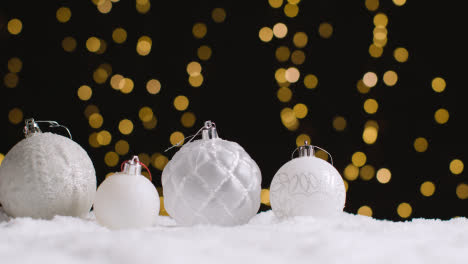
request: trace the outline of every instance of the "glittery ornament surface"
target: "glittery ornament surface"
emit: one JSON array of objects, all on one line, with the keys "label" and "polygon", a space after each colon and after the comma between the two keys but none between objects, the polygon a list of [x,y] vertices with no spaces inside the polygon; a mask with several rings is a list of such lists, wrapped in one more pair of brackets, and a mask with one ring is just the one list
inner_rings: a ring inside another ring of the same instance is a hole
[{"label": "glittery ornament surface", "polygon": [[96,179],[95,172],[92,162],[84,149],[72,140],[62,136],[50,133],[37,133],[19,142],[7,153],[0,168],[0,201],[4,209],[9,215],[17,217],[51,218],[55,215],[80,216],[87,215],[92,205],[96,190]]},{"label": "glittery ornament surface", "polygon": [[261,172],[257,165],[239,144],[234,142],[218,139],[203,139],[194,141],[183,146],[174,156],[164,169],[162,176],[163,189],[165,200],[165,207],[170,216],[174,218],[178,224],[187,225],[204,224],[227,225],[235,225],[247,223],[257,212],[260,206],[261,178]]},{"label": "glittery ornament surface", "polygon": [[293,159],[282,166],[275,175],[272,181],[270,189],[270,201],[273,211],[278,217],[305,216],[328,216],[335,215],[343,210],[345,202],[346,193],[343,181],[337,170],[329,163],[321,159],[314,157],[301,157]]}]

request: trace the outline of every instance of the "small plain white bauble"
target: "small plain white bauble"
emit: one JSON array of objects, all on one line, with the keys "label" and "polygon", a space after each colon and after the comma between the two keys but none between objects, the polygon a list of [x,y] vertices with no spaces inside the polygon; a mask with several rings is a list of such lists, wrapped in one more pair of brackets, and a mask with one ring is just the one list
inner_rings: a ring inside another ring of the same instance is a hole
[{"label": "small plain white bauble", "polygon": [[303,216],[311,216],[324,217],[336,215],[343,210],[345,203],[345,199],[346,193],[344,183],[338,171],[329,163],[319,158],[308,156],[303,157],[294,158],[282,166],[275,175],[270,186],[270,201],[272,209],[276,216],[280,217]]},{"label": "small plain white bauble", "polygon": [[0,168],[0,201],[6,213],[15,217],[26,217],[50,219],[57,215],[82,217],[88,214],[94,200],[96,189],[96,179],[95,172],[92,162],[84,149],[69,138],[51,133],[36,133],[31,136],[20,141],[7,153]]},{"label": "small plain white bauble", "polygon": [[174,156],[164,169],[162,175],[162,180],[165,208],[169,215],[173,217],[179,225],[209,224],[229,226],[247,223],[257,212],[260,206],[261,178],[260,170],[255,162],[239,144],[218,138],[196,140],[183,146]]},{"label": "small plain white bauble", "polygon": [[145,177],[141,175],[133,175],[122,173],[117,173],[108,177],[98,188],[93,208],[97,221],[102,225],[112,229],[139,228],[148,227],[154,224],[160,208],[160,201],[158,193],[153,184]]}]

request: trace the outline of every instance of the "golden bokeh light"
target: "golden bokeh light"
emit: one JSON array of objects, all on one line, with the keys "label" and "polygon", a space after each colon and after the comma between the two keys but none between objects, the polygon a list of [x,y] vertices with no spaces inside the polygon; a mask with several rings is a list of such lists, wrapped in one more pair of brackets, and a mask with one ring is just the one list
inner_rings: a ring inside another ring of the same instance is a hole
[{"label": "golden bokeh light", "polygon": [[367,181],[371,180],[375,175],[375,168],[371,165],[366,165],[361,168],[359,173],[362,180]]},{"label": "golden bokeh light", "polygon": [[56,17],[59,22],[64,23],[68,22],[70,19],[72,14],[70,8],[66,7],[61,7],[57,10],[56,15]]},{"label": "golden bokeh light", "polygon": [[371,208],[369,207],[370,206],[364,205],[362,206],[358,209],[357,214],[365,216],[372,217],[373,212]]},{"label": "golden bokeh light", "polygon": [[125,78],[123,76],[119,74],[116,74],[112,76],[110,80],[111,87],[116,90],[119,90],[123,88],[124,82],[120,82]]},{"label": "golden bokeh light", "polygon": [[141,153],[137,155],[139,156],[138,157],[140,161],[141,162],[146,165],[146,164],[150,164],[151,162],[151,157],[146,153]]},{"label": "golden bokeh light", "polygon": [[358,80],[357,85],[356,84],[357,89],[361,94],[365,94],[369,93],[370,89],[370,87],[368,87],[368,86],[364,84],[363,80]]},{"label": "golden bokeh light", "polygon": [[433,79],[431,83],[432,89],[436,92],[440,93],[444,91],[446,87],[446,83],[444,79],[440,77],[437,77]]},{"label": "golden bokeh light", "polygon": [[366,8],[370,11],[376,11],[378,9],[379,5],[379,0],[365,0],[365,4]]},{"label": "golden bokeh light", "polygon": [[308,113],[308,109],[306,105],[301,103],[297,103],[293,108],[293,110],[297,118],[302,119],[306,117]]},{"label": "golden bokeh light", "polygon": [[350,181],[353,181],[357,179],[359,175],[359,168],[352,164],[350,164],[346,166],[343,173],[345,178]]},{"label": "golden bokeh light", "polygon": [[273,36],[273,30],[270,28],[268,27],[264,27],[259,30],[259,34],[258,34],[261,41],[266,42],[268,42],[272,40]]},{"label": "golden bokeh light", "polygon": [[150,130],[155,128],[157,124],[157,120],[155,115],[153,115],[152,119],[148,122],[143,122],[143,125],[145,129]]},{"label": "golden bokeh light", "polygon": [[115,152],[122,156],[127,154],[129,151],[129,149],[130,147],[128,142],[124,140],[120,140],[116,142],[115,147]]},{"label": "golden bokeh light", "polygon": [[127,34],[126,30],[120,27],[119,27],[115,29],[114,29],[112,33],[112,38],[115,43],[121,44],[125,42],[127,38]]},{"label": "golden bokeh light", "polygon": [[284,62],[288,60],[290,55],[290,51],[288,47],[284,46],[279,46],[276,50],[275,55],[276,59],[280,62]]},{"label": "golden bokeh light", "polygon": [[298,48],[303,48],[307,45],[308,39],[308,37],[306,33],[302,32],[298,32],[294,34],[293,41],[294,45]]},{"label": "golden bokeh light", "polygon": [[318,29],[320,37],[327,39],[331,37],[333,33],[333,26],[330,24],[326,22],[324,22],[320,24]]},{"label": "golden bokeh light", "polygon": [[397,83],[398,79],[398,76],[396,72],[391,70],[384,72],[383,79],[384,83],[388,86],[393,86]]},{"label": "golden bokeh light", "polygon": [[197,51],[197,55],[200,60],[205,60],[203,61],[209,60],[212,54],[212,51],[210,47],[206,45],[203,45],[199,47]]},{"label": "golden bokeh light", "polygon": [[125,94],[128,94],[132,92],[134,88],[134,81],[129,78],[124,78],[120,80],[118,87],[119,87],[121,92]]},{"label": "golden bokeh light", "polygon": [[280,68],[276,70],[275,74],[275,78],[278,83],[285,83],[287,81],[286,78],[285,73],[286,75],[286,69],[282,68]]},{"label": "golden bokeh light", "polygon": [[111,144],[112,136],[107,130],[103,130],[98,133],[96,139],[99,145],[104,146]]},{"label": "golden bokeh light", "polygon": [[378,137],[378,129],[372,126],[367,126],[366,128],[365,126],[362,136],[362,138],[365,143],[370,145],[375,143]]},{"label": "golden bokeh light", "polygon": [[309,135],[305,134],[301,134],[296,137],[296,143],[297,147],[303,146],[305,143],[306,140],[310,145],[311,140]]},{"label": "golden bokeh light", "polygon": [[389,169],[385,168],[382,168],[377,171],[376,177],[379,183],[384,184],[388,183],[391,179],[392,174],[391,173]]},{"label": "golden bokeh light", "polygon": [[173,104],[176,110],[177,109],[179,111],[183,111],[187,109],[189,105],[189,100],[186,96],[180,95],[174,99],[174,100]]},{"label": "golden bokeh light", "polygon": [[167,157],[159,153],[156,153],[152,155],[151,160],[151,164],[157,169],[162,171],[169,161]]},{"label": "golden bokeh light", "polygon": [[315,155],[315,157],[322,159],[326,161],[328,161],[329,155],[324,151],[319,149],[319,150],[316,151],[314,155]]},{"label": "golden bokeh light", "polygon": [[142,56],[147,56],[151,51],[152,45],[152,41],[150,37],[146,36],[143,36],[138,39],[138,40],[136,48],[137,53]]},{"label": "golden bokeh light", "polygon": [[428,146],[428,141],[423,137],[420,137],[416,138],[413,145],[415,150],[418,152],[425,152],[427,150]]},{"label": "golden bokeh light", "polygon": [[150,107],[146,106],[144,107],[142,107],[139,111],[139,117],[142,122],[148,122],[152,119],[154,114],[152,109]]},{"label": "golden bokeh light", "polygon": [[119,160],[119,157],[117,153],[113,151],[110,151],[106,153],[104,158],[105,164],[109,167],[114,167],[118,164]]},{"label": "golden bokeh light", "polygon": [[268,0],[269,4],[272,8],[278,8],[282,6],[283,2],[283,0]]},{"label": "golden bokeh light", "polygon": [[0,167],[4,159],[4,154],[0,153]]},{"label": "golden bokeh light", "polygon": [[295,67],[291,67],[286,70],[285,75],[286,80],[291,83],[294,83],[298,81],[300,77],[300,73],[298,69]]},{"label": "golden bokeh light", "polygon": [[458,175],[462,173],[464,169],[464,164],[461,160],[457,159],[455,159],[451,161],[449,165],[450,172],[456,175]]},{"label": "golden bokeh light", "polygon": [[95,129],[100,128],[103,124],[103,120],[104,122],[102,115],[98,113],[94,113],[90,115],[88,120],[90,127],[94,128]]},{"label": "golden bokeh light", "polygon": [[261,192],[260,196],[261,200],[261,203],[266,205],[269,206],[270,206],[270,194],[269,189],[262,189]]},{"label": "golden bokeh light", "polygon": [[412,208],[410,204],[405,202],[398,204],[397,211],[398,215],[402,218],[409,218],[412,213]]},{"label": "golden bokeh light", "polygon": [[378,46],[373,43],[369,46],[369,50],[368,51],[372,58],[378,58],[382,56],[383,52],[383,48]]},{"label": "golden bokeh light", "polygon": [[202,84],[204,80],[204,78],[202,74],[198,74],[200,75],[193,76],[189,76],[189,83],[191,86],[197,88],[195,87],[200,87]]},{"label": "golden bokeh light", "polygon": [[112,8],[112,2],[109,0],[108,0],[99,1],[99,2],[97,6],[98,11],[103,14],[106,14],[110,12]]},{"label": "golden bokeh light", "polygon": [[169,139],[171,144],[174,145],[179,144],[183,144],[184,142],[184,134],[182,132],[176,131],[170,135],[170,139]]},{"label": "golden bokeh light", "polygon": [[280,87],[277,92],[277,96],[279,100],[280,101],[284,103],[285,102],[289,102],[291,100],[292,96],[292,91],[287,87]]},{"label": "golden bokeh light", "polygon": [[383,13],[379,13],[374,16],[373,22],[375,26],[375,27],[382,28],[387,26],[388,22],[388,17]]},{"label": "golden bokeh light", "polygon": [[365,165],[367,160],[367,159],[366,155],[362,152],[358,152],[360,151],[353,153],[351,160],[352,160],[352,164],[357,167],[361,167]]},{"label": "golden bokeh light", "polygon": [[101,84],[105,83],[106,82],[109,75],[107,71],[103,68],[99,67],[93,73],[93,79],[96,83]]},{"label": "golden bokeh light", "polygon": [[159,93],[161,88],[161,84],[159,80],[155,79],[151,79],[147,82],[146,86],[146,90],[147,88],[148,93],[153,94],[157,94]]},{"label": "golden bokeh light", "polygon": [[23,64],[21,60],[20,59],[16,57],[9,58],[7,66],[9,71],[13,73],[19,73],[22,69]]},{"label": "golden bokeh light", "polygon": [[128,135],[132,133],[134,126],[132,121],[128,119],[124,119],[120,121],[119,124],[118,128],[121,134],[122,133],[124,135]]},{"label": "golden bokeh light", "polygon": [[377,83],[378,82],[378,78],[376,74],[373,72],[368,72],[363,75],[363,79],[362,80],[364,84],[365,85],[370,88],[374,87]]},{"label": "golden bokeh light", "polygon": [[393,3],[397,6],[403,6],[406,2],[406,0],[393,0]]},{"label": "golden bokeh light", "polygon": [[347,192],[349,188],[349,183],[345,180],[343,178],[343,182],[345,187],[345,191]]},{"label": "golden bokeh light", "polygon": [[296,50],[292,52],[291,56],[291,60],[294,64],[299,65],[303,64],[304,63],[306,58],[305,57],[305,53],[301,50]]},{"label": "golden bokeh light", "polygon": [[464,183],[460,183],[456,188],[456,194],[459,199],[463,199],[463,200],[468,198],[468,185]]},{"label": "golden bokeh light", "polygon": [[16,107],[9,111],[8,116],[9,122],[15,125],[20,124],[23,120],[24,117],[23,112],[20,108],[16,108]]},{"label": "golden bokeh light", "polygon": [[307,74],[304,79],[304,83],[305,87],[309,89],[313,89],[317,87],[318,83],[318,78],[313,74]]},{"label": "golden bokeh light", "polygon": [[197,61],[193,61],[189,63],[188,64],[186,68],[187,73],[191,76],[196,76],[201,74],[202,68],[200,64],[201,63],[195,62]]},{"label": "golden bokeh light", "polygon": [[287,129],[291,131],[295,131],[298,127],[299,126],[299,122],[296,117],[294,112],[292,108],[286,107],[287,108],[283,108],[280,113],[281,120],[283,124]]},{"label": "golden bokeh light", "polygon": [[433,195],[435,191],[435,185],[434,183],[430,181],[425,181],[427,182],[422,183],[420,187],[420,191],[422,195],[428,197]]},{"label": "golden bokeh light", "polygon": [[409,54],[407,50],[408,49],[402,48],[404,47],[399,47],[394,50],[394,56],[395,60],[401,63],[406,62],[408,60]]},{"label": "golden bokeh light", "polygon": [[297,16],[299,12],[299,7],[295,4],[294,4],[289,3],[284,6],[284,14],[288,17],[293,18]]},{"label": "golden bokeh light", "polygon": [[434,117],[435,121],[439,124],[444,124],[448,122],[449,118],[449,114],[448,110],[444,109],[445,108],[440,108],[435,112]]},{"label": "golden bokeh light", "polygon": [[225,21],[226,17],[226,11],[222,8],[214,8],[211,14],[213,21],[217,23],[221,23]]},{"label": "golden bokeh light", "polygon": [[81,85],[83,86],[80,86],[77,92],[77,94],[80,100],[86,101],[90,99],[92,95],[92,91],[91,87],[90,87],[86,85]]},{"label": "golden bokeh light", "polygon": [[144,14],[148,13],[151,7],[151,4],[149,0],[137,0],[136,3],[136,9],[138,13]]},{"label": "golden bokeh light", "polygon": [[287,26],[283,23],[278,23],[274,25],[273,29],[273,33],[275,37],[279,38],[283,38],[287,35],[288,31],[288,30]]},{"label": "golden bokeh light", "polygon": [[347,126],[347,122],[345,118],[341,116],[337,116],[333,118],[332,124],[333,128],[337,131],[343,131],[346,127]]},{"label": "golden bokeh light", "polygon": [[69,36],[67,37],[65,37],[62,41],[62,48],[67,52],[71,52],[75,51],[75,50],[77,46],[77,42],[74,37]]},{"label": "golden bokeh light", "polygon": [[366,113],[371,114],[375,114],[377,111],[379,106],[376,100],[370,98],[365,101],[363,107]]},{"label": "golden bokeh light", "polygon": [[22,22],[18,18],[14,18],[10,20],[9,21],[7,25],[7,29],[9,33],[13,35],[17,35],[21,33],[23,26]]},{"label": "golden bokeh light", "polygon": [[98,133],[96,132],[92,132],[94,133],[91,133],[88,139],[89,145],[94,148],[97,148],[101,146],[97,139],[97,137]]},{"label": "golden bokeh light", "polygon": [[19,78],[17,74],[15,73],[10,72],[6,74],[5,74],[4,78],[4,82],[5,86],[9,88],[13,88],[17,86],[19,81]]},{"label": "golden bokeh light", "polygon": [[194,113],[190,112],[186,112],[181,116],[181,120],[180,121],[184,127],[188,128],[193,127],[196,121],[196,117]]},{"label": "golden bokeh light", "polygon": [[96,37],[91,37],[87,39],[86,44],[86,48],[91,52],[96,52],[100,49],[101,43],[101,41]]},{"label": "golden bokeh light", "polygon": [[94,113],[98,113],[100,112],[98,107],[96,105],[90,104],[91,105],[87,105],[84,111],[84,114],[86,118],[88,118]]},{"label": "golden bokeh light", "polygon": [[200,39],[204,37],[207,33],[207,28],[206,24],[200,22],[195,24],[194,25],[192,29],[192,33],[194,37]]}]

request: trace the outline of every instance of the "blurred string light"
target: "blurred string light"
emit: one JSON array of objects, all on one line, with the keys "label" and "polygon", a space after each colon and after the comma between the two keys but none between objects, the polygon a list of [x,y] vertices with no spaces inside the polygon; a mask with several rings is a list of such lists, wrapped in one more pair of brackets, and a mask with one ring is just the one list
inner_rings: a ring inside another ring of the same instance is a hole
[{"label": "blurred string light", "polygon": [[66,7],[61,7],[57,10],[56,15],[56,17],[59,22],[64,23],[68,22],[70,19],[72,15],[70,8]]},{"label": "blurred string light", "polygon": [[437,77],[433,79],[431,83],[432,88],[435,92],[440,93],[444,91],[446,87],[446,83],[444,79],[440,77]]},{"label": "blurred string light", "polygon": [[7,29],[9,33],[13,35],[17,35],[20,34],[23,28],[23,25],[20,19],[16,18],[12,18],[14,19],[9,20],[7,24]]},{"label": "blurred string light", "polygon": [[436,188],[434,183],[430,181],[425,181],[427,182],[422,183],[420,187],[420,191],[423,196],[428,197],[433,195],[435,191]]},{"label": "blurred string light", "polygon": [[372,217],[373,213],[372,209],[368,206],[366,205],[361,206],[356,213],[360,215]]},{"label": "blurred string light", "polygon": [[410,204],[405,202],[398,204],[397,211],[398,215],[402,218],[407,218],[411,216],[412,212],[412,208]]},{"label": "blurred string light", "polygon": [[11,109],[8,114],[8,119],[10,122],[11,123],[15,125],[22,123],[24,117],[23,112],[20,108],[14,107],[16,108]]},{"label": "blurred string light", "polygon": [[455,159],[451,161],[449,165],[450,172],[456,175],[458,175],[462,173],[464,169],[464,164],[461,160],[457,159]]},{"label": "blurred string light", "polygon": [[384,184],[388,183],[391,179],[391,175],[392,177],[390,170],[386,168],[382,168],[378,170],[376,174],[376,177],[378,181],[379,182],[383,184]]}]

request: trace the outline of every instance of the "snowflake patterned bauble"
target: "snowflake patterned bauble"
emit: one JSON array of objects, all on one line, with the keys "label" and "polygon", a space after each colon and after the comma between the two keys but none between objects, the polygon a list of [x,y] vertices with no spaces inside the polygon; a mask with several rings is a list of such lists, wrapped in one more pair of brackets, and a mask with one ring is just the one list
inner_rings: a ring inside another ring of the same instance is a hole
[{"label": "snowflake patterned bauble", "polygon": [[183,225],[209,224],[227,226],[240,225],[248,222],[257,212],[260,206],[261,178],[261,171],[255,162],[239,144],[218,138],[214,123],[207,121],[199,133],[202,132],[202,139],[193,141],[186,144],[178,151],[164,169],[162,175],[162,180],[165,208],[169,215],[175,219],[178,224]]},{"label": "snowflake patterned bauble", "polygon": [[160,201],[158,193],[151,181],[141,174],[141,167],[142,165],[149,171],[145,165],[139,161],[138,156],[134,156],[131,160],[124,162],[122,167],[122,172],[113,174],[106,178],[100,185],[97,191],[93,209],[95,215],[98,223],[111,229],[122,229],[150,227],[154,224],[160,208]]},{"label": "snowflake patterned bauble", "polygon": [[280,218],[299,216],[309,216],[324,217],[333,216],[343,211],[345,203],[346,192],[343,180],[338,171],[329,163],[321,159],[314,156],[313,146],[307,144],[307,140],[304,146],[299,147],[299,157],[294,158],[282,166],[275,175],[270,186],[270,201],[272,209],[275,215]]},{"label": "snowflake patterned bauble", "polygon": [[94,166],[85,150],[71,139],[63,136],[51,133],[42,133],[37,123],[42,122],[49,122],[53,128],[61,126],[53,121],[36,121],[27,118],[25,129],[26,138],[17,143],[6,155],[0,167],[0,202],[8,215],[16,217],[26,217],[50,219],[56,215],[84,217],[88,215],[95,197],[96,187],[96,179]]}]

